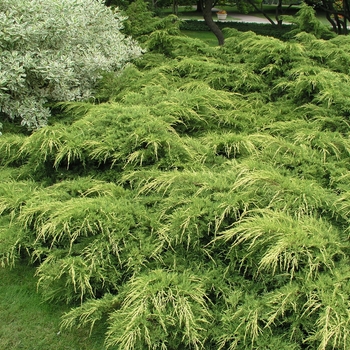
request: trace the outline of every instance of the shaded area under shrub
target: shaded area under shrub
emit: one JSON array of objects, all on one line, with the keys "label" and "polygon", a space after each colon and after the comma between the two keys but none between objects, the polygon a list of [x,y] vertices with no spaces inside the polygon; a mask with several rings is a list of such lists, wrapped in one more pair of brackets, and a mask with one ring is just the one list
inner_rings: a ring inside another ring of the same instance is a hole
[{"label": "shaded area under shrub", "polygon": [[[269,36],[281,39],[284,39],[284,35],[296,27],[289,25],[282,25],[282,27],[273,26],[270,24],[253,23],[235,22],[228,21],[226,22],[222,22],[216,21],[217,25],[222,29],[227,27],[236,29],[243,32],[252,31],[259,35]],[[204,21],[192,20],[182,20],[180,27],[181,30],[202,31],[210,31],[209,27],[206,25]]]}]

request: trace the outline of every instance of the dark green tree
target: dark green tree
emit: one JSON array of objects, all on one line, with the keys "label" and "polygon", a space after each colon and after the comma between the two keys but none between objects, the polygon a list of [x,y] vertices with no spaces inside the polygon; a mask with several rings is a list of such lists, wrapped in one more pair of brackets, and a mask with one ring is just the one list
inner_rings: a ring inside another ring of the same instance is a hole
[{"label": "dark green tree", "polygon": [[350,4],[349,0],[308,0],[304,1],[309,5],[321,10],[325,12],[326,16],[332,27],[334,32],[338,34],[348,34],[348,24],[350,20]]},{"label": "dark green tree", "polygon": [[318,38],[328,39],[334,36],[334,35],[328,27],[321,23],[319,19],[316,17],[316,13],[314,9],[310,6],[303,4],[300,9],[295,16],[288,16],[288,21],[295,24],[296,28],[289,32],[288,36],[292,36],[298,33],[303,32],[310,33],[314,35]]}]

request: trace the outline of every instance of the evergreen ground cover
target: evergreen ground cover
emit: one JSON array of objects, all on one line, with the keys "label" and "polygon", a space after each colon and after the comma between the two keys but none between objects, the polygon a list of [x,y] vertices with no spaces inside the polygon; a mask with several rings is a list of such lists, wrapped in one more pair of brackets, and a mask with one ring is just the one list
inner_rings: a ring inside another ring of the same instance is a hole
[{"label": "evergreen ground cover", "polygon": [[303,31],[287,41],[226,28],[224,47],[212,47],[199,40],[183,36],[173,27],[159,29],[141,39],[148,52],[118,74],[110,73],[104,76],[94,102],[62,103],[50,125],[29,135],[19,132],[5,132],[0,139],[1,168],[0,201],[0,252],[2,265],[8,268],[29,257],[35,265],[39,291],[46,302],[66,302],[73,307],[62,316],[62,330],[107,325],[105,345],[122,349],[346,349],[350,348],[349,217],[350,207],[349,142],[350,87],[349,74],[350,42],[348,37],[341,36],[325,41]]}]

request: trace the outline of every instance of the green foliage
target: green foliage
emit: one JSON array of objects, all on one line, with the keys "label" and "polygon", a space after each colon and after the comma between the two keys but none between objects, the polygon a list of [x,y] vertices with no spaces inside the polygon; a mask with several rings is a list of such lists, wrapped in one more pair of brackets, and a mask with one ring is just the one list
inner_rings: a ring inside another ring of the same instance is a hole
[{"label": "green foliage", "polygon": [[196,349],[202,348],[205,338],[203,332],[205,326],[209,323],[210,317],[206,301],[205,290],[201,281],[198,277],[186,271],[179,273],[161,270],[154,270],[148,274],[132,279],[128,284],[126,290],[121,293],[122,303],[120,310],[110,314],[110,324],[106,342],[107,346],[117,345],[121,348],[127,349],[140,348],[178,348],[180,345]]},{"label": "green foliage", "polygon": [[291,36],[301,32],[311,33],[318,38],[328,39],[335,36],[328,27],[321,23],[317,17],[316,19],[316,13],[313,7],[309,6],[305,3],[303,3],[300,9],[294,17],[288,16],[284,16],[286,20],[292,23],[296,24],[297,28],[293,29],[287,36]]},{"label": "green foliage", "polygon": [[142,0],[138,0],[133,2],[129,5],[125,11],[125,13],[128,19],[124,23],[124,32],[130,35],[137,36],[144,34],[147,34],[153,31],[154,25],[154,19],[151,11],[149,11],[148,7],[146,2]]},{"label": "green foliage", "polygon": [[153,13],[149,9],[149,4],[143,0],[138,0],[133,2],[129,5],[125,11],[125,15],[128,17],[124,24],[123,32],[135,38],[140,42],[147,40],[147,36],[156,31],[161,30],[167,30],[174,33],[178,33],[179,21],[177,17],[173,15],[170,15],[164,18],[155,17]]},{"label": "green foliage", "polygon": [[92,91],[102,71],[119,69],[127,62],[141,54],[141,50],[136,43],[121,33],[123,17],[119,13],[114,13],[103,5],[103,1],[85,0],[44,1],[40,0],[2,0],[0,4],[0,45],[1,49],[0,60],[1,69],[0,78],[0,105],[1,119],[13,119],[20,118],[22,124],[30,129],[34,129],[46,125],[50,112],[47,102],[78,100],[91,98]]},{"label": "green foliage", "polygon": [[23,255],[35,262],[39,291],[47,300],[68,302],[73,308],[62,317],[62,328],[84,327],[107,323],[106,347],[122,349],[325,349],[349,349],[349,216],[350,210],[349,161],[349,92],[348,67],[343,64],[349,60],[348,38],[336,38],[325,41],[303,31],[288,42],[228,28],[224,47],[212,47],[165,28],[153,32],[143,41],[148,53],[118,73],[105,74],[100,84],[100,104],[69,102],[61,104],[60,116],[52,124],[31,134],[5,133],[0,139],[2,183],[0,187],[0,253],[2,266],[13,266]]}]

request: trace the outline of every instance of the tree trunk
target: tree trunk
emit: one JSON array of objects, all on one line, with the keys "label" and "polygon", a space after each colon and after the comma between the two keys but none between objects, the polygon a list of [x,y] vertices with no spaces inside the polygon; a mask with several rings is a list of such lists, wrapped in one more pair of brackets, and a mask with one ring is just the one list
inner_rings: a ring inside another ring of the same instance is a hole
[{"label": "tree trunk", "polygon": [[332,26],[334,32],[337,33],[337,27],[335,22],[331,16],[329,12],[326,12],[326,17],[328,21],[329,21]]},{"label": "tree trunk", "polygon": [[348,26],[347,24],[350,19],[350,5],[348,0],[343,0],[344,19],[344,26],[345,30],[344,34],[347,35],[348,33]]},{"label": "tree trunk", "polygon": [[178,14],[178,0],[173,0],[172,6],[172,10],[173,14],[177,16]]},{"label": "tree trunk", "polygon": [[254,9],[263,14],[268,21],[273,25],[277,25],[276,24],[265,11],[261,8],[257,7],[257,6],[254,2],[253,0],[247,0],[248,3],[253,6]]},{"label": "tree trunk", "polygon": [[338,14],[335,14],[334,16],[336,24],[338,29],[336,30],[338,30],[338,34],[342,34],[343,31],[341,22],[338,16]]},{"label": "tree trunk", "polygon": [[224,44],[224,38],[223,34],[221,30],[214,21],[212,17],[212,11],[213,1],[211,0],[204,0],[203,7],[203,15],[205,22],[213,33],[217,37],[219,46]]},{"label": "tree trunk", "polygon": [[[347,0],[343,0],[342,5],[343,3],[343,7],[339,12],[339,9],[335,8],[332,0],[323,0],[321,9],[326,13],[326,17],[332,26],[334,32],[338,34],[348,34],[347,24],[347,20],[349,20],[350,16],[348,15],[349,7],[349,1]],[[341,20],[339,16],[343,16],[343,20]]]},{"label": "tree trunk", "polygon": [[283,21],[280,17],[283,13],[282,4],[282,0],[278,0],[278,4],[276,8],[276,18],[275,16],[277,23],[277,25],[280,27],[282,27],[282,21]]},{"label": "tree trunk", "polygon": [[348,18],[344,17],[344,35],[348,35],[348,32],[347,19]]},{"label": "tree trunk", "polygon": [[196,8],[196,12],[202,13],[203,11],[203,4],[202,0],[197,0]]}]

